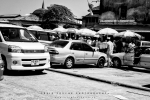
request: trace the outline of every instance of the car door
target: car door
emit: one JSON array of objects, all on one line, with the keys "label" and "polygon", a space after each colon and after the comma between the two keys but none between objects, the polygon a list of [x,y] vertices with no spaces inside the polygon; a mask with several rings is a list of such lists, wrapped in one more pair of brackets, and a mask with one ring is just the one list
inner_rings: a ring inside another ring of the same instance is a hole
[{"label": "car door", "polygon": [[124,65],[133,65],[134,57],[134,52],[129,52],[125,53],[125,54],[123,58]]},{"label": "car door", "polygon": [[84,52],[84,64],[95,64],[98,59],[98,55],[95,54],[95,52],[92,47],[85,43],[82,43],[82,45]]},{"label": "car door", "polygon": [[84,58],[84,51],[82,49],[81,43],[77,42],[73,42],[70,47],[71,53],[75,58],[75,63],[78,64],[83,64]]},{"label": "car door", "polygon": [[140,67],[150,68],[150,48],[147,48],[142,54],[140,60]]}]

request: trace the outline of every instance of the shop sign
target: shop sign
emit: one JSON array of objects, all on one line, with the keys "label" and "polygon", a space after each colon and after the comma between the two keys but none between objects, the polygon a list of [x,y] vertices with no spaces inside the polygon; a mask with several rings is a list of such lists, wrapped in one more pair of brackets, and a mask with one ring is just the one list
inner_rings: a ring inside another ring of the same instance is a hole
[{"label": "shop sign", "polygon": [[136,25],[136,22],[133,20],[99,20],[99,24],[103,24],[102,25],[104,24],[113,25]]}]

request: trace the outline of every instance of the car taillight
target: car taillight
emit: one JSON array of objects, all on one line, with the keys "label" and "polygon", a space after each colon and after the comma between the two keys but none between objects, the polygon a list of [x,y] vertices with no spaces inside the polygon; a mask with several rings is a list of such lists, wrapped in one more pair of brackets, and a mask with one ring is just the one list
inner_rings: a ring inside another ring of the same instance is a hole
[{"label": "car taillight", "polygon": [[58,54],[60,53],[56,50],[49,50],[49,53],[52,54]]}]

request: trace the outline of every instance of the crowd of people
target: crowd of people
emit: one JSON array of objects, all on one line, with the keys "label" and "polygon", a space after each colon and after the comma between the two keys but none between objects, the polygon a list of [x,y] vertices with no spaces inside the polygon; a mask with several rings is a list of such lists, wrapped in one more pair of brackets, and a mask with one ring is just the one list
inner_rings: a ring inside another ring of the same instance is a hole
[{"label": "crowd of people", "polygon": [[[138,38],[132,37],[125,38],[121,37],[106,36],[102,36],[98,38],[90,38],[84,39],[82,36],[81,39],[86,42],[93,47],[99,48],[98,49],[98,51],[106,53],[108,58],[108,67],[110,67],[112,65],[111,56],[114,52],[115,53],[128,52],[126,51],[130,52],[129,51],[134,53],[135,49],[137,51],[136,49],[139,45],[140,40]],[[137,59],[136,58],[134,63],[137,63]],[[136,57],[134,58],[138,57],[137,58],[140,56],[138,55],[137,57],[135,53],[135,55]]]},{"label": "crowd of people", "polygon": [[96,37],[84,36],[72,34],[66,35],[67,34],[63,34],[57,39],[62,39],[81,40],[88,43],[90,45],[95,48],[98,48],[96,49],[100,52],[103,52],[107,54],[108,60],[108,67],[110,67],[112,65],[111,56],[113,53],[127,52],[126,51],[134,52],[135,46],[136,48],[138,41],[139,43],[139,39],[137,38],[130,37],[126,38],[121,37],[117,37],[102,35],[100,37]]}]

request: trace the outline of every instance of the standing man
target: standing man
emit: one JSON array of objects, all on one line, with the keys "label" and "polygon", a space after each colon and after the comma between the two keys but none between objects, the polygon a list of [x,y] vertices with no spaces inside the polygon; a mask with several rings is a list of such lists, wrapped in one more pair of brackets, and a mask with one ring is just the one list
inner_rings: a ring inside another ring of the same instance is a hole
[{"label": "standing man", "polygon": [[108,63],[107,61],[107,67],[110,67],[112,63],[111,58],[112,53],[113,54],[114,45],[113,42],[112,42],[110,37],[108,37],[107,40],[107,46],[108,44],[107,48],[108,46],[107,50],[107,54],[108,60],[107,59]]}]

